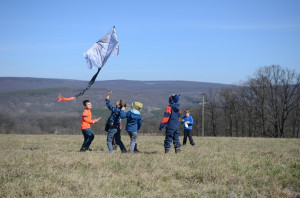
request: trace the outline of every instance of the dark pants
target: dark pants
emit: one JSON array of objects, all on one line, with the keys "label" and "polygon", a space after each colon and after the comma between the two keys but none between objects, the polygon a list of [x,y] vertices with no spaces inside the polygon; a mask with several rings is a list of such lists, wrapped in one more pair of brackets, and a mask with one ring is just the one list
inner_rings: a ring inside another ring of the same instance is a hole
[{"label": "dark pants", "polygon": [[112,143],[114,136],[116,141],[116,142],[119,146],[121,151],[124,152],[126,151],[126,149],[121,139],[120,128],[118,127],[111,126],[109,130],[108,129],[107,142],[108,149],[110,153],[113,152],[113,147]]},{"label": "dark pants", "polygon": [[184,132],[183,145],[185,145],[187,140],[187,137],[189,137],[189,141],[191,145],[194,145],[195,144],[192,137],[192,130],[190,129],[184,129]]},{"label": "dark pants", "polygon": [[166,136],[164,142],[164,147],[166,148],[170,148],[171,146],[171,145],[172,140],[175,148],[180,148],[181,145],[179,139],[179,129],[177,130],[168,130],[167,128],[166,132]]},{"label": "dark pants", "polygon": [[81,148],[88,149],[94,138],[94,134],[92,130],[90,128],[82,130],[82,133],[84,137],[84,141]]}]

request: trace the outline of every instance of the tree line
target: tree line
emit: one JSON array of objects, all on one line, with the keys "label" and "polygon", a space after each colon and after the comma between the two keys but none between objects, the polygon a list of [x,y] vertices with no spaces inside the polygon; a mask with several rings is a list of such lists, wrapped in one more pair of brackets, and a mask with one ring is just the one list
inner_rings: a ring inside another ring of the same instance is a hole
[{"label": "tree line", "polygon": [[[299,138],[300,134],[300,75],[294,71],[277,65],[266,66],[261,67],[255,72],[254,76],[237,86],[223,89],[219,91],[215,91],[211,90],[205,94],[206,101],[205,104],[205,114],[204,118],[205,124],[205,135],[210,136],[233,136],[252,137]],[[197,123],[202,123],[201,107],[194,108],[194,113]],[[202,131],[201,124],[196,124],[194,130],[196,135],[201,135]]]}]

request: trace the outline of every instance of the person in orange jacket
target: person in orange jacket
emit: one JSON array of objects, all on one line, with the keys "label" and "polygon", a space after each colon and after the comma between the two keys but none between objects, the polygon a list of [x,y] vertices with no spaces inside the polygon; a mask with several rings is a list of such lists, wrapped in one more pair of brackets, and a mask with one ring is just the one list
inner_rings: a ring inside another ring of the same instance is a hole
[{"label": "person in orange jacket", "polygon": [[91,111],[92,105],[90,101],[88,100],[84,100],[83,103],[83,107],[84,105],[85,109],[82,114],[81,128],[84,139],[80,152],[84,152],[88,150],[88,151],[92,151],[93,150],[89,148],[94,138],[94,134],[92,130],[91,129],[91,124],[93,124],[99,121],[102,118],[92,119],[92,115]]}]

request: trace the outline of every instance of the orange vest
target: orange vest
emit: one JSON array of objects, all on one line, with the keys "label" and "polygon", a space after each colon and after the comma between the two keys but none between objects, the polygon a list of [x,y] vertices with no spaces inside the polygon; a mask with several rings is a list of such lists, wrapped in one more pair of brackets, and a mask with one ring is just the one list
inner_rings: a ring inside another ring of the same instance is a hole
[{"label": "orange vest", "polygon": [[90,109],[85,109],[82,114],[81,130],[83,130],[91,127],[91,124],[93,124],[95,120],[92,120],[92,114]]}]

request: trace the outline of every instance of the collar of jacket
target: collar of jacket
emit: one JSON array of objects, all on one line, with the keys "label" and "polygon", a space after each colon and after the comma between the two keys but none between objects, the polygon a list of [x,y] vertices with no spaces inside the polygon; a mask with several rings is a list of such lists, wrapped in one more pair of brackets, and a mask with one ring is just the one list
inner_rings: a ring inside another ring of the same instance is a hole
[{"label": "collar of jacket", "polygon": [[135,114],[139,114],[141,113],[137,110],[135,109],[133,109],[131,110],[130,111]]}]

